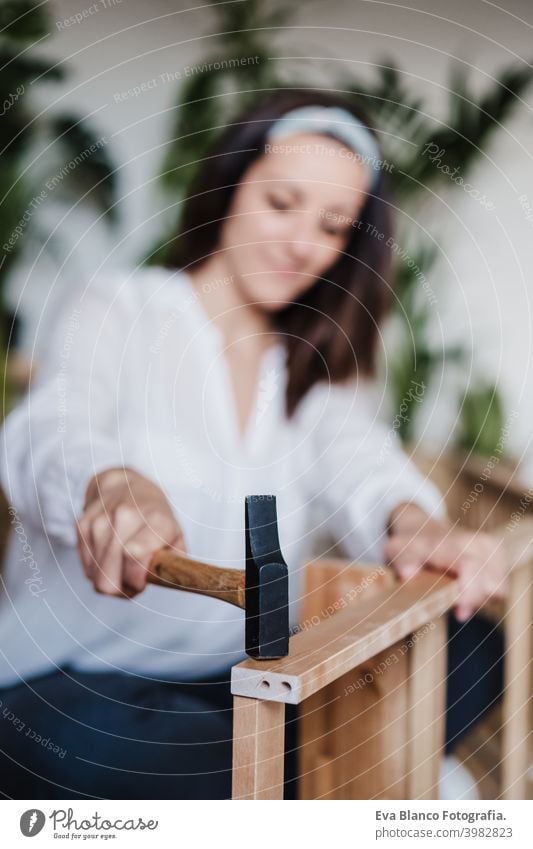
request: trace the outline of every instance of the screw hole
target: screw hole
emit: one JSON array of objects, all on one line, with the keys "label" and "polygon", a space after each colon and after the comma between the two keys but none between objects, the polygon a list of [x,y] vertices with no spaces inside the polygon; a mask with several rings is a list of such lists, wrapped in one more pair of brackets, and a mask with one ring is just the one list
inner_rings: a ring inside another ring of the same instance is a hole
[{"label": "screw hole", "polygon": [[263,689],[269,689],[270,687],[270,683],[268,680],[264,679],[263,679],[260,684],[260,687]]},{"label": "screw hole", "polygon": [[286,681],[280,682],[283,689],[289,692],[292,690],[292,687],[290,683]]}]

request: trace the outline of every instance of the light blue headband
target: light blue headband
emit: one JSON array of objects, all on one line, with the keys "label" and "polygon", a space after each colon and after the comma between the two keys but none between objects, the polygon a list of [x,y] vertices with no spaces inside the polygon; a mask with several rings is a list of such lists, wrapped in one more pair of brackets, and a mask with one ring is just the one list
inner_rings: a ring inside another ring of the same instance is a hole
[{"label": "light blue headband", "polygon": [[372,179],[370,188],[374,188],[378,180],[381,163],[379,160],[380,154],[378,146],[373,135],[364,124],[347,110],[340,107],[330,106],[305,106],[291,110],[279,118],[271,127],[267,135],[269,141],[301,132],[310,131],[317,133],[327,132],[347,144],[354,152],[360,156],[362,162],[371,173]]}]

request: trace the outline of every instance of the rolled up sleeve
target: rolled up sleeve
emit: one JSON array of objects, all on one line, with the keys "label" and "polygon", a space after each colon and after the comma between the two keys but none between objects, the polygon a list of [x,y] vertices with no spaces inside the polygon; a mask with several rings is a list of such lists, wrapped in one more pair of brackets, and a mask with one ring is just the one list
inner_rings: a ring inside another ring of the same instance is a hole
[{"label": "rolled up sleeve", "polygon": [[355,386],[345,385],[320,385],[314,388],[308,403],[311,453],[309,459],[308,481],[311,487],[310,498],[319,501],[326,528],[346,555],[362,561],[383,562],[388,522],[392,511],[403,502],[413,502],[434,518],[445,519],[447,515],[443,496],[435,485],[422,475],[403,450],[395,429],[384,424],[377,416],[368,394]]},{"label": "rolled up sleeve", "polygon": [[44,354],[37,366],[37,375],[21,404],[6,417],[0,436],[0,479],[7,498],[20,517],[44,527],[47,534],[69,544],[76,544],[75,522],[82,510],[85,491],[90,478],[100,470],[123,465],[119,435],[117,398],[121,359],[121,339],[132,321],[130,299],[118,280],[100,278],[80,293],[69,296],[57,317]]}]

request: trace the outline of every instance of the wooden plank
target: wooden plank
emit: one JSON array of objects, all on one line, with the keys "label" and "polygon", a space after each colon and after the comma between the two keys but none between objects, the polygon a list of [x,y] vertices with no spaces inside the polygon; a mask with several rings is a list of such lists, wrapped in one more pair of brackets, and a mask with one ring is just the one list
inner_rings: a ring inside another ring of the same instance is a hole
[{"label": "wooden plank", "polygon": [[298,714],[298,793],[299,799],[305,800],[317,798],[327,794],[331,786],[329,782],[333,774],[328,765],[329,755],[327,749],[329,737],[327,723],[327,703],[330,698],[330,687],[325,687],[305,701],[300,707]]},{"label": "wooden plank", "polygon": [[284,704],[259,700],[236,697],[234,701],[233,756],[232,777],[233,781],[232,794],[233,799],[283,799],[285,710]]},{"label": "wooden plank", "polygon": [[445,732],[445,715],[446,703],[445,698],[447,647],[446,617],[442,616],[428,624],[411,637],[410,659],[408,724],[409,746],[408,799],[438,799],[440,768]]},{"label": "wooden plank", "polygon": [[499,536],[502,540],[504,549],[509,566],[514,571],[526,567],[526,569],[530,566],[533,561],[533,519],[529,517],[524,517],[518,520],[518,524],[515,527],[511,522],[505,526],[497,528],[492,532]]},{"label": "wooden plank", "polygon": [[302,604],[302,613],[301,620],[304,626],[312,624],[313,620],[326,618],[351,605],[376,594],[386,587],[395,586],[396,580],[392,569],[378,564],[364,564],[339,557],[310,561],[305,568],[305,589]]},{"label": "wooden plank", "polygon": [[458,582],[443,575],[427,570],[409,581],[397,585],[334,615],[311,628],[291,637],[288,657],[277,661],[259,661],[247,660],[232,668],[232,694],[281,702],[297,704],[349,671],[448,610],[455,602],[458,592]]},{"label": "wooden plank", "polygon": [[[303,800],[327,798],[335,779],[334,764],[328,752],[331,735],[328,730],[328,702],[335,697],[330,684],[306,700],[300,707],[298,722],[298,797]],[[305,569],[305,583],[301,619],[303,628],[313,627],[315,623],[327,617],[330,610],[344,598],[349,605],[360,596],[360,592],[353,592],[354,588],[362,586],[362,580],[368,578],[369,570],[342,558],[323,558],[309,562]]]},{"label": "wooden plank", "polygon": [[527,799],[527,774],[529,763],[528,739],[530,722],[529,713],[531,705],[531,623],[533,616],[531,577],[531,569],[522,568],[512,573],[510,580],[510,588],[505,621],[506,650],[505,663],[505,686],[503,702],[502,757],[502,782],[501,795],[506,799]]},{"label": "wooden plank", "polygon": [[[402,743],[405,739],[406,671],[399,668],[408,662],[400,647],[387,650],[370,661],[367,666],[354,669],[305,700],[299,708],[299,799],[331,799],[370,798],[405,798],[404,779],[406,768]],[[305,627],[332,614],[342,604],[357,605],[386,588],[397,586],[393,571],[375,564],[363,566],[343,558],[312,561],[306,568],[306,582],[302,610],[302,621]]]},{"label": "wooden plank", "polygon": [[[483,482],[483,494],[488,490],[495,490],[499,494],[505,493],[513,497],[518,502],[528,490],[528,484],[520,477],[521,473],[520,467],[510,465],[507,460],[493,462],[492,466],[488,466],[489,457],[481,457],[473,454],[460,451],[447,451],[437,455],[428,453],[415,444],[404,446],[407,452],[420,470],[438,484],[444,495],[453,494],[447,490],[461,487],[470,489],[478,482]],[[449,482],[447,486],[443,486],[443,480],[447,477]]]},{"label": "wooden plank", "polygon": [[301,706],[301,728],[299,736],[301,746],[299,799],[407,799],[408,747],[408,655],[411,638],[400,642],[375,657],[365,666],[356,668],[309,698]]},{"label": "wooden plank", "polygon": [[336,700],[331,703],[329,713],[332,738],[330,749],[333,759],[335,779],[329,799],[405,799],[407,789],[405,783],[407,768],[407,655],[406,642],[402,640],[374,657],[366,667],[360,667],[332,684],[327,689],[337,694]]}]

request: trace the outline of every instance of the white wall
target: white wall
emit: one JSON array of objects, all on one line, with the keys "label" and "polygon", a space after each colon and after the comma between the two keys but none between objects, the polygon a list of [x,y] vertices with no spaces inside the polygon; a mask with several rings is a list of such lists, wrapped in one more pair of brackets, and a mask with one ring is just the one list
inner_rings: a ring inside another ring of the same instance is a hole
[{"label": "white wall", "polygon": [[[500,131],[469,180],[495,202],[495,212],[489,213],[456,186],[415,213],[418,225],[429,229],[443,250],[443,258],[431,282],[439,301],[435,314],[435,342],[471,338],[474,351],[471,374],[444,375],[440,404],[427,404],[420,437],[433,446],[446,443],[456,415],[449,387],[464,384],[478,375],[499,379],[508,412],[518,411],[508,444],[517,457],[525,453],[524,473],[533,480],[533,446],[529,446],[533,419],[533,370],[530,366],[533,259],[533,224],[527,221],[518,199],[525,192],[533,208],[533,87],[523,105]],[[194,9],[194,3],[132,0],[99,0],[98,10],[70,28],[61,25],[64,19],[91,6],[86,0],[55,0],[49,6],[55,23],[53,36],[41,46],[42,53],[68,63],[71,73],[63,86],[47,88],[41,96],[47,109],[71,108],[92,116],[92,124],[111,139],[110,149],[120,164],[123,230],[118,239],[103,226],[81,241],[53,288],[54,293],[86,276],[103,258],[109,264],[132,260],[157,237],[160,203],[151,185],[169,129],[177,83],[163,82],[158,75],[175,72],[204,59],[211,46],[212,18],[209,5]],[[279,54],[305,57],[286,61],[287,69],[312,75],[313,82],[330,79],[332,70],[371,76],[376,63],[390,57],[409,75],[413,89],[423,96],[429,113],[442,116],[448,93],[446,88],[451,60],[456,57],[469,64],[475,92],[479,93],[507,65],[533,58],[533,5],[527,0],[507,1],[505,10],[481,0],[394,2],[333,0],[297,3],[290,27],[273,38]],[[13,282],[13,297],[24,288],[23,302],[31,335],[53,279],[42,263]],[[159,83],[146,93],[117,104],[113,95],[155,78]],[[69,236],[75,240],[85,232],[86,218],[69,216]]]}]

